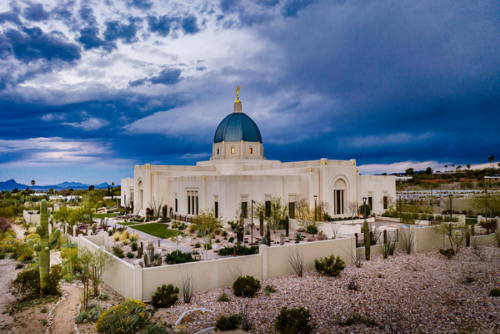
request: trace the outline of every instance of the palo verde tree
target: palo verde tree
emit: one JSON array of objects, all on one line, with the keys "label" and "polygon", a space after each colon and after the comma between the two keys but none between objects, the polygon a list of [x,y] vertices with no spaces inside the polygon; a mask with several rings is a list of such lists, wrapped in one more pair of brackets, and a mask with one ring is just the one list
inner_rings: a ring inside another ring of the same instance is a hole
[{"label": "palo verde tree", "polygon": [[45,295],[47,291],[49,283],[50,261],[50,250],[56,247],[58,241],[59,235],[59,230],[55,230],[52,234],[49,235],[48,222],[48,215],[47,204],[46,200],[42,200],[40,204],[40,225],[37,229],[37,233],[40,237],[38,244],[35,248],[38,253],[38,257],[40,280],[40,294]]}]

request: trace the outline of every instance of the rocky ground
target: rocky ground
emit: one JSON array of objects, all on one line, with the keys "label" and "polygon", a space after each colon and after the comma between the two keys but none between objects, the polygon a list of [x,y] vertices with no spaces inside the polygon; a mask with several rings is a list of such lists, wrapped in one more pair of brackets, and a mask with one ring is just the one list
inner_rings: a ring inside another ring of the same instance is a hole
[{"label": "rocky ground", "polygon": [[[213,325],[218,315],[239,312],[244,308],[253,326],[252,333],[272,333],[273,322],[282,307],[306,307],[311,311],[316,333],[498,333],[500,329],[500,297],[489,297],[489,290],[500,287],[500,248],[489,247],[480,250],[464,249],[450,261],[435,251],[411,255],[399,254],[388,259],[378,258],[369,262],[364,262],[361,268],[349,265],[338,278],[323,277],[311,272],[302,277],[282,277],[263,281],[261,286],[272,285],[278,291],[267,296],[261,292],[258,297],[250,299],[234,297],[229,289],[216,289],[196,296],[190,305],[181,303],[171,308],[158,311],[155,315],[156,319],[173,323],[182,312],[190,308],[201,307],[209,309],[214,313],[199,313],[192,316],[186,324],[189,332]],[[224,291],[230,296],[230,302],[217,302],[217,297]]]}]

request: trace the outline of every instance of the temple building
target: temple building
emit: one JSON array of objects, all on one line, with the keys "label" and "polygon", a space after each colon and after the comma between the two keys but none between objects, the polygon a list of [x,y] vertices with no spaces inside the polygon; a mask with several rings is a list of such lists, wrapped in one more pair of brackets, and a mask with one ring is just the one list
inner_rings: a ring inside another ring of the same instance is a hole
[{"label": "temple building", "polygon": [[145,216],[147,208],[153,209],[166,206],[169,214],[193,216],[203,211],[211,210],[217,217],[226,220],[234,220],[238,215],[249,216],[251,201],[263,203],[268,202],[273,198],[280,198],[287,207],[291,218],[295,217],[295,204],[299,201],[308,203],[311,208],[320,203],[331,217],[350,217],[354,209],[362,204],[364,196],[374,213],[382,213],[396,197],[395,176],[386,176],[360,175],[355,160],[333,160],[322,158],[318,160],[287,162],[265,159],[262,135],[257,125],[243,110],[238,88],[234,106],[234,110],[222,120],[215,131],[210,161],[198,161],[195,165],[135,165],[133,178],[121,179],[121,206],[132,207],[135,214]]}]

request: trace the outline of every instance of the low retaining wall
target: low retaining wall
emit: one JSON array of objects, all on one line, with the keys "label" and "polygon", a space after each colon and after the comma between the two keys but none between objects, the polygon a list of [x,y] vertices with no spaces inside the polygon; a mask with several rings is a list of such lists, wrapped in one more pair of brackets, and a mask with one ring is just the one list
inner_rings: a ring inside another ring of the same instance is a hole
[{"label": "low retaining wall", "polygon": [[[89,236],[80,236],[76,238],[71,238],[77,242],[79,247],[84,247],[92,251],[101,250],[109,254],[112,259],[103,276],[103,281],[125,297],[139,299],[145,301],[150,301],[157,287],[163,284],[172,284],[181,288],[186,278],[190,278],[195,292],[203,292],[211,289],[230,286],[239,275],[250,275],[262,280],[275,277],[295,274],[290,263],[290,257],[298,254],[303,257],[305,271],[314,270],[314,259],[334,254],[341,257],[348,265],[357,256],[364,260],[364,247],[356,247],[354,237],[276,246],[259,245],[259,254],[244,256],[223,258],[213,260],[146,268],[137,265],[133,265],[113,255],[105,249],[105,235]],[[402,227],[398,231],[399,239],[397,246],[398,250],[403,247],[405,238],[411,238],[413,246],[411,252],[418,252],[432,249],[449,247],[447,238],[440,234],[435,226],[412,226]],[[496,239],[494,234],[471,237],[471,245],[484,246],[496,245]],[[383,256],[383,244],[371,246],[371,257]]]},{"label": "low retaining wall", "polygon": [[26,223],[39,224],[40,224],[40,215],[37,211],[23,210],[23,218]]}]

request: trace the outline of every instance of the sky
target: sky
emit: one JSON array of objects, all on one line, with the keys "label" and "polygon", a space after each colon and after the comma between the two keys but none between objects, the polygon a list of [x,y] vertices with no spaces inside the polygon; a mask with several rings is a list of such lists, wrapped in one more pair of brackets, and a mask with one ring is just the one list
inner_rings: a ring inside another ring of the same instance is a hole
[{"label": "sky", "polygon": [[363,173],[399,172],[409,167],[443,169],[443,165],[484,164],[490,154],[500,158],[500,1],[441,0],[406,1],[402,0],[201,0],[197,1],[153,0],[1,0],[0,5],[0,181],[11,178],[23,183],[35,179],[39,185],[73,180],[89,183],[111,182],[132,176],[134,164],[189,164],[208,159],[216,126],[232,109],[235,86],[240,85],[244,111],[256,121],[262,133],[266,158],[287,161],[320,159],[356,159]]}]

